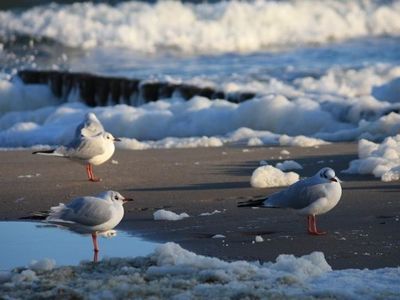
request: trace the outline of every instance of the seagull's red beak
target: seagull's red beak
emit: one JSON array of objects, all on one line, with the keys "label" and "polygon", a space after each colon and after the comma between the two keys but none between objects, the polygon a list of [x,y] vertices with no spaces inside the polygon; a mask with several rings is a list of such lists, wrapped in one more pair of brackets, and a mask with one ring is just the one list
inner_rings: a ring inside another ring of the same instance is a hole
[{"label": "seagull's red beak", "polygon": [[124,198],[123,203],[134,201],[134,199],[130,198]]}]

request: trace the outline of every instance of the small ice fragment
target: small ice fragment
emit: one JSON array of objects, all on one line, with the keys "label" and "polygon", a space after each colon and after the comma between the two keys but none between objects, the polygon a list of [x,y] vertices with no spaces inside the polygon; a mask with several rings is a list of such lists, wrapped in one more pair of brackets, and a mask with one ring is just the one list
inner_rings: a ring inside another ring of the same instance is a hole
[{"label": "small ice fragment", "polygon": [[221,234],[214,234],[216,235],[212,236],[213,239],[217,239],[226,238],[226,236]]},{"label": "small ice fragment", "polygon": [[282,155],[290,155],[290,152],[288,150],[284,149],[279,153]]},{"label": "small ice fragment", "polygon": [[163,210],[165,209],[160,209],[153,213],[154,220],[163,220],[174,221],[181,220],[188,217],[190,216],[188,214],[184,212],[180,214],[179,215],[171,211]]},{"label": "small ice fragment", "polygon": [[261,237],[263,236],[257,235],[255,238],[255,242],[260,243],[264,241],[265,240]]},{"label": "small ice fragment", "polygon": [[198,216],[208,216],[221,213],[221,211],[217,210],[212,211],[214,212],[208,212],[202,213]]},{"label": "small ice fragment", "polygon": [[45,271],[49,271],[53,269],[56,265],[56,261],[53,259],[48,258],[44,258],[44,259],[38,261],[34,260],[30,263],[29,267],[31,270],[38,271],[44,270]]}]

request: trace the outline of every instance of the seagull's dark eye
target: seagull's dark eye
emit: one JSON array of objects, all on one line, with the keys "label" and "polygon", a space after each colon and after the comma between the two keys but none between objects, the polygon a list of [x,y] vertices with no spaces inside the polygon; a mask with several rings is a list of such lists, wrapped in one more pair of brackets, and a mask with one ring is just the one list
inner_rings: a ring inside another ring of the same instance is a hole
[{"label": "seagull's dark eye", "polygon": [[118,200],[118,196],[114,196],[114,199],[117,200]]}]

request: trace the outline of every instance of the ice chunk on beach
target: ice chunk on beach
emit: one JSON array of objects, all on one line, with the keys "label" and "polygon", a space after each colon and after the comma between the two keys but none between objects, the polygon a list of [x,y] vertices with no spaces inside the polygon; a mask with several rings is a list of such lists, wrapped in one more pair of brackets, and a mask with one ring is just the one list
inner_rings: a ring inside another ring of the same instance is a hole
[{"label": "ice chunk on beach", "polygon": [[259,243],[264,242],[264,240],[262,236],[258,235],[255,237],[255,242]]},{"label": "ice chunk on beach", "polygon": [[286,173],[275,167],[268,165],[262,166],[257,168],[252,174],[250,182],[252,187],[261,188],[273,187],[286,186],[293,184],[299,180],[299,175],[294,172],[290,172]]},{"label": "ice chunk on beach", "polygon": [[302,135],[292,137],[287,135],[282,135],[279,139],[279,144],[283,146],[288,146],[309,147],[313,147],[321,145],[329,144],[329,142],[327,142],[321,139],[309,137]]},{"label": "ice chunk on beach", "polygon": [[303,167],[297,162],[293,160],[286,160],[286,161],[279,163],[276,164],[276,168],[277,168],[283,171],[299,169],[303,169]]},{"label": "ice chunk on beach", "polygon": [[32,261],[30,265],[29,264],[29,269],[36,271],[45,270],[50,270],[54,269],[56,265],[56,261],[54,259],[47,258],[37,261],[36,260]]},{"label": "ice chunk on beach", "polygon": [[215,211],[202,213],[201,212],[200,216],[208,216],[221,213],[221,211],[219,210],[213,210]]},{"label": "ice chunk on beach", "polygon": [[177,214],[171,211],[160,209],[153,213],[154,220],[163,220],[174,221],[181,220],[188,217],[190,216],[186,213]]},{"label": "ice chunk on beach", "polygon": [[18,268],[9,273],[13,276],[3,276],[0,286],[0,293],[5,299],[46,298],[58,298],[61,290],[63,298],[95,298],[122,299],[134,297],[140,299],[156,298],[161,299],[272,299],[326,299],[398,299],[400,295],[400,268],[388,268],[373,270],[364,269],[332,270],[321,251],[298,257],[291,255],[279,255],[275,262],[264,263],[243,261],[225,261],[218,258],[199,255],[186,250],[174,243],[167,243],[159,246],[151,255],[146,257],[105,259],[94,265],[90,263],[82,263],[77,266],[65,266],[38,272]]},{"label": "ice chunk on beach", "polygon": [[350,162],[348,169],[344,170],[345,173],[358,174],[371,174],[385,182],[398,180],[400,177],[400,134],[395,136],[386,138],[382,143],[376,143],[363,139],[358,142],[358,152],[359,158]]}]

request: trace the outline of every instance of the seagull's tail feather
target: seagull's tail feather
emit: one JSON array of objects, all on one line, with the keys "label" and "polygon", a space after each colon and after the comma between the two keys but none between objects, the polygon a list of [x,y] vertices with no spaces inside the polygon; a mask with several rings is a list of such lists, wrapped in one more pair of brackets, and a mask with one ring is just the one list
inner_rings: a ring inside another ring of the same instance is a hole
[{"label": "seagull's tail feather", "polygon": [[45,150],[35,151],[31,153],[34,154],[43,155],[56,156],[64,156],[64,155],[56,151],[56,149],[52,149],[50,150]]},{"label": "seagull's tail feather", "polygon": [[22,217],[18,219],[25,220],[44,220],[48,217],[50,212],[48,211],[37,211],[39,212],[35,212],[28,216]]},{"label": "seagull's tail feather", "polygon": [[267,198],[263,197],[258,199],[253,199],[241,202],[238,202],[237,207],[257,207],[264,206],[264,202],[265,202]]}]

